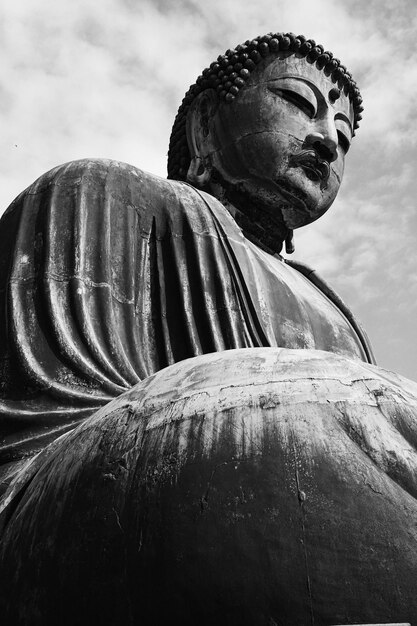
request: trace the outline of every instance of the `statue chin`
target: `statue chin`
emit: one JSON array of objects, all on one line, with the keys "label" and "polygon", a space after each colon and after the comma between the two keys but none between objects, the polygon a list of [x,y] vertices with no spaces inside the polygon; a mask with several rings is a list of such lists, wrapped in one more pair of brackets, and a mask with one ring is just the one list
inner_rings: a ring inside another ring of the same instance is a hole
[{"label": "statue chin", "polygon": [[[276,182],[279,192],[280,197],[284,199],[280,207],[284,223],[289,229],[296,229],[307,225],[315,221],[327,212],[335,198],[318,198],[305,190],[305,176],[302,174],[288,180],[288,177],[280,177]],[[317,195],[317,189],[313,190]]]},{"label": "statue chin", "polygon": [[287,203],[289,204],[282,204],[280,207],[283,221],[287,228],[294,230],[309,225],[321,217],[330,207],[325,208],[320,210],[313,208],[303,210],[297,205]]},{"label": "statue chin", "polygon": [[[13,494],[3,540],[3,616],[16,616],[19,597],[25,597],[25,616],[30,624],[53,624],[58,606],[66,624],[75,623],[81,614],[86,623],[160,624],[262,626],[281,623],[291,626],[310,623],[312,613],[319,624],[407,622],[417,611],[415,584],[417,573],[417,458],[414,447],[416,439],[417,384],[373,366],[321,351],[272,348],[250,348],[199,356],[168,367],[120,396],[39,458],[35,468],[27,468],[24,489]],[[405,606],[398,606],[398,597],[408,598]],[[60,562],[58,577],[50,565]],[[155,603],[155,588],[161,601]]]},{"label": "statue chin", "polygon": [[222,202],[228,201],[236,208],[264,228],[265,232],[271,234],[271,230],[275,231],[276,237],[284,241],[288,234],[288,230],[293,230],[310,224],[325,214],[332,204],[338,190],[330,190],[326,187],[322,188],[318,181],[310,181],[303,171],[290,170],[273,180],[253,178],[238,178],[232,176],[221,167],[211,171],[211,181],[207,187],[210,192]]}]

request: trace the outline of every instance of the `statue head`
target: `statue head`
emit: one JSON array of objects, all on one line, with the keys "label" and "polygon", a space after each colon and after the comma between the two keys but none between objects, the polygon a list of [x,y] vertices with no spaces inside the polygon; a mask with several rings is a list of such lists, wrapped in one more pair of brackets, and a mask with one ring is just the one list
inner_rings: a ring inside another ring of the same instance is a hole
[{"label": "statue head", "polygon": [[311,223],[326,212],[336,197],[343,174],[345,157],[360,119],[362,110],[360,93],[350,74],[331,53],[302,36],[277,33],[257,38],[226,52],[202,74],[188,91],[178,112],[171,136],[168,165],[168,177],[186,181],[209,192],[236,209],[237,213],[283,241],[293,229]]}]

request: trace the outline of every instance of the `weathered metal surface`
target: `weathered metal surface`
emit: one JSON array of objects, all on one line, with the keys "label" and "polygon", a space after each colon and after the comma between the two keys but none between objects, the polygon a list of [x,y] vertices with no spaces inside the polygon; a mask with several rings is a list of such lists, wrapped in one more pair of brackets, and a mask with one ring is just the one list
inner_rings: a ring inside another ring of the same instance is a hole
[{"label": "weathered metal surface", "polygon": [[[417,384],[363,363],[372,359],[364,334],[330,288],[285,264],[278,254],[284,240],[291,249],[292,230],[317,219],[328,209],[337,194],[352,133],[360,118],[360,97],[347,73],[314,43],[283,35],[250,43],[242,68],[216,66],[216,90],[192,92],[176,121],[174,170],[204,192],[179,182],[166,181],[124,164],[107,161],[81,161],[62,166],[42,176],[12,204],[1,221],[0,288],[0,425],[2,432],[0,480],[7,482],[17,467],[21,470],[3,501],[1,519],[1,623],[20,626],[85,624],[237,626],[299,626],[417,619],[417,527]],[[74,432],[68,432],[109,401]],[[43,453],[27,459],[53,440]]]},{"label": "weathered metal surface", "polygon": [[13,203],[1,220],[0,289],[0,425],[1,431],[0,462],[4,468],[35,452],[131,386],[169,364],[204,353],[251,346],[273,346],[323,349],[367,360],[361,340],[343,313],[301,274],[247,241],[226,209],[217,200],[182,183],[164,180],[127,165],[109,161],[80,161],[60,167],[43,176]]},{"label": "weathered metal surface", "polygon": [[121,396],[60,441],[15,490],[4,512],[1,577],[3,594],[1,609],[5,624],[75,624],[81,615],[85,623],[143,625],[174,623],[204,626],[245,626],[376,623],[417,620],[417,384],[376,367],[320,351],[256,348],[199,356],[160,371]]}]

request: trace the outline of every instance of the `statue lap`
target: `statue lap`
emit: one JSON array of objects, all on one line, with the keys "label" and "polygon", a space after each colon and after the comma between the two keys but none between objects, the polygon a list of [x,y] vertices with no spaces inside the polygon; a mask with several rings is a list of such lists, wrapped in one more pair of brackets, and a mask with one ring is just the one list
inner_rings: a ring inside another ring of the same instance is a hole
[{"label": "statue lap", "polygon": [[316,350],[252,348],[194,357],[162,370],[121,395],[40,456],[35,470],[28,469],[3,510],[2,570],[4,585],[2,612],[9,624],[68,624],[77,623],[78,616],[104,624],[166,623],[201,624],[307,624],[313,619],[320,624],[411,621],[417,614],[414,589],[417,572],[416,496],[417,492],[417,384],[373,366]]}]

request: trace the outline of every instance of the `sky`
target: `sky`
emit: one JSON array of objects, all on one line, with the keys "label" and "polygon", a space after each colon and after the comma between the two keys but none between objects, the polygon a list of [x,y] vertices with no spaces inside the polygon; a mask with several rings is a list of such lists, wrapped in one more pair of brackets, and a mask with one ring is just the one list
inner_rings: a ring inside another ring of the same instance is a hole
[{"label": "sky", "polygon": [[379,365],[417,381],[417,201],[415,197],[417,126],[417,4],[412,0],[262,0],[250,3],[231,0],[16,0],[4,3],[0,9],[0,150],[0,214],[6,209],[14,197],[48,169],[77,158],[98,157],[117,159],[165,177],[168,141],[175,114],[185,92],[201,72],[224,51],[258,35],[282,31],[306,35],[333,52],[352,73],[361,90],[366,111],[347,158],[345,176],[339,196],[327,214],[317,222],[295,232],[296,259],[314,267],[344,299],[369,334]]}]

